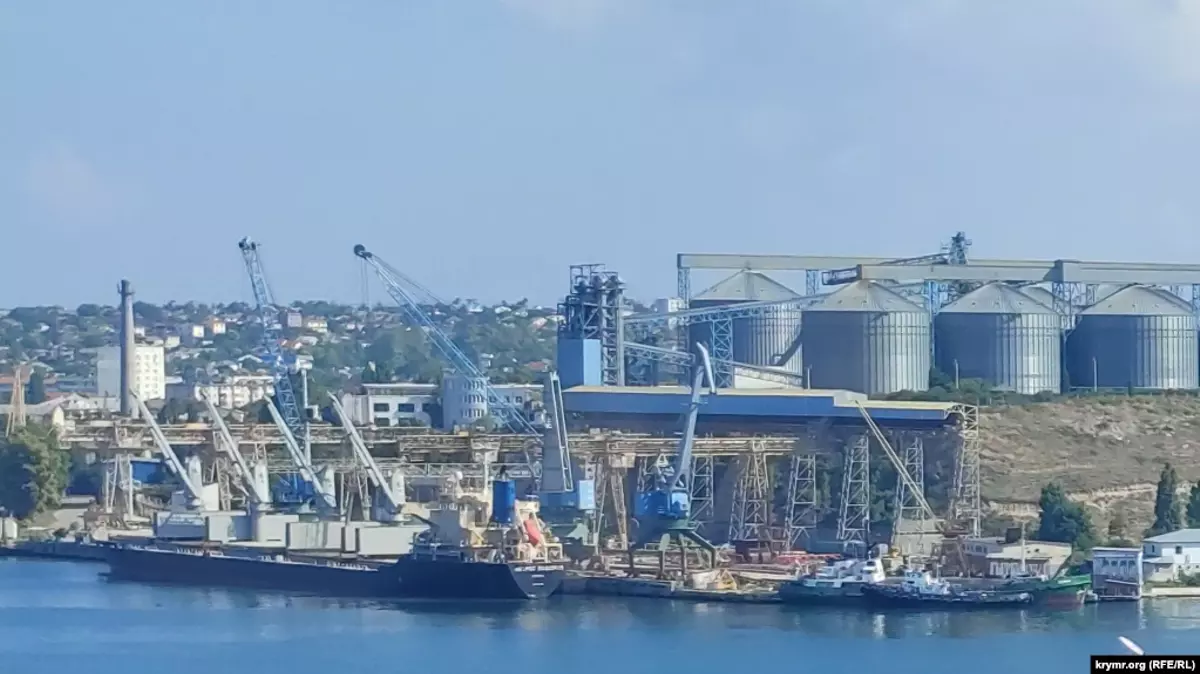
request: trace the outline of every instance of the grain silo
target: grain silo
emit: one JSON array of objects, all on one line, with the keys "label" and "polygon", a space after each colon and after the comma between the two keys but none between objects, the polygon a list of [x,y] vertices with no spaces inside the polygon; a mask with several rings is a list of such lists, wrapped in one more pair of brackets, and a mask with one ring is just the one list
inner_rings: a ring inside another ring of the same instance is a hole
[{"label": "grain silo", "polygon": [[1054,294],[1052,290],[1043,286],[1033,285],[1020,288],[1021,292],[1039,302],[1053,309],[1056,307],[1056,303]]},{"label": "grain silo", "polygon": [[1025,394],[1034,394],[1046,391],[1059,392],[1061,385],[1061,319],[1053,308],[1006,284],[989,284],[967,294],[943,308],[934,319],[936,364],[943,373],[959,379],[980,379],[998,389]]},{"label": "grain silo", "polygon": [[[799,374],[803,371],[799,337],[802,311],[796,306],[783,306],[769,309],[753,317],[738,318],[731,321],[733,361],[775,368]],[[690,309],[733,305],[750,302],[782,301],[799,298],[800,294],[759,272],[741,271],[694,296],[690,303]],[[699,341],[707,345],[711,343],[712,323],[692,324],[689,334],[691,343]]]},{"label": "grain silo", "polygon": [[930,370],[930,317],[925,309],[886,287],[866,281],[857,281],[835,292],[819,304],[807,310],[804,317],[803,341],[811,388],[845,389],[871,394],[885,394],[903,390],[927,390]]},{"label": "grain silo", "polygon": [[1116,291],[1081,312],[1068,342],[1068,360],[1071,387],[1124,388],[1168,390],[1193,389],[1197,387],[1197,322],[1189,304],[1171,293],[1157,288],[1133,285]]}]

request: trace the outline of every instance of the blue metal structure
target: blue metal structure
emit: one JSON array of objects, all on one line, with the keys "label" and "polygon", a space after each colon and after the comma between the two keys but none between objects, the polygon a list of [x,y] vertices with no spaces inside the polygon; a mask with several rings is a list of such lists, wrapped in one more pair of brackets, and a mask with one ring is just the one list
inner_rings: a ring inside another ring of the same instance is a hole
[{"label": "blue metal structure", "polygon": [[[354,253],[373,269],[393,300],[413,324],[421,327],[447,362],[457,373],[486,381],[486,377],[462,350],[426,313],[416,295],[421,294],[434,303],[441,303],[432,292],[369,251],[362,244],[354,246]],[[490,414],[513,431],[540,441],[541,434],[529,421],[521,410],[498,394],[488,383],[485,388]],[[527,454],[531,471],[540,481],[540,465]]]},{"label": "blue metal structure", "polygon": [[[263,348],[274,378],[275,403],[286,425],[295,438],[305,441],[309,436],[307,420],[299,405],[291,378],[291,367],[284,357],[280,344],[284,340],[279,322],[279,310],[268,282],[261,256],[258,243],[247,237],[241,240],[238,245],[243,257],[254,295],[257,313],[263,329]],[[281,489],[277,490],[279,500],[293,503],[307,500],[305,496],[311,494],[311,487],[296,473],[281,476]],[[308,453],[309,449],[305,442],[304,451]]]}]

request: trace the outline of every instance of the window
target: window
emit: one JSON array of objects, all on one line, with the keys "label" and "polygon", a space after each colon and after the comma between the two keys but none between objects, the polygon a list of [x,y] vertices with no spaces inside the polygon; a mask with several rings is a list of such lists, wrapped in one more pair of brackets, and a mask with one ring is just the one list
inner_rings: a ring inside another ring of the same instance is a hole
[{"label": "window", "polygon": [[1175,554],[1178,555],[1182,555],[1183,553],[1183,546],[1180,545],[1175,547]]},{"label": "window", "polygon": [[402,413],[411,413],[415,412],[415,404],[411,403],[398,403],[396,406],[396,411]]},{"label": "window", "polygon": [[391,420],[386,417],[374,417],[373,424],[378,427],[387,427],[391,425]]},{"label": "window", "polygon": [[378,402],[373,404],[373,412],[386,412],[390,411],[390,404],[385,402],[379,403]]}]

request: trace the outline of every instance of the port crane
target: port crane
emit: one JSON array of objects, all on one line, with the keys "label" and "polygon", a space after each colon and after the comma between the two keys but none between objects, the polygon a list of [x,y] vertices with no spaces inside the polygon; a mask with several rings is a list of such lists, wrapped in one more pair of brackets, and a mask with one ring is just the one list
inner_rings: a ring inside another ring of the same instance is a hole
[{"label": "port crane", "polygon": [[[284,423],[292,436],[303,441],[303,455],[310,458],[308,422],[305,414],[301,409],[295,393],[291,377],[291,368],[285,358],[280,345],[283,340],[282,331],[279,322],[278,310],[267,278],[257,242],[245,236],[238,244],[250,280],[258,314],[263,330],[263,347],[274,378],[275,401],[278,406]],[[291,496],[298,496],[304,488],[291,474],[291,479],[284,478],[283,484]]]},{"label": "port crane", "polygon": [[[442,304],[432,292],[359,244],[354,247],[354,253],[373,269],[387,292],[412,323],[422,328],[446,361],[457,373],[484,382],[484,391],[487,398],[489,411],[516,433],[529,436],[532,444],[541,443],[541,434],[529,421],[521,410],[498,394],[480,370],[449,336],[445,334],[423,309],[421,299],[425,299],[429,303]],[[541,481],[540,465],[534,461],[527,445],[526,460],[535,481]]]},{"label": "port crane", "polygon": [[337,516],[338,510],[336,495],[331,484],[322,479],[314,468],[308,455],[303,450],[285,420],[276,403],[268,399],[266,406],[284,442],[284,446],[294,466],[296,466],[301,479],[312,486],[314,494],[314,504],[318,512],[325,516]]},{"label": "port crane", "polygon": [[688,476],[691,469],[695,432],[705,381],[709,395],[717,395],[711,360],[707,349],[702,344],[696,343],[699,362],[692,383],[689,405],[685,414],[679,445],[668,472],[659,472],[658,484],[654,490],[639,495],[636,513],[640,529],[636,542],[628,551],[628,563],[630,574],[634,573],[635,550],[657,540],[659,557],[659,574],[665,575],[666,555],[671,542],[675,541],[680,548],[683,572],[687,571],[687,542],[692,542],[707,554],[710,568],[715,568],[716,548],[699,534],[690,519],[690,496]]},{"label": "port crane", "polygon": [[[261,513],[269,511],[271,507],[271,501],[264,464],[249,465],[239,448],[239,444],[234,438],[216,406],[207,395],[202,395],[201,398],[215,427],[217,448],[230,458],[235,474],[246,496],[248,508],[252,513]],[[258,477],[261,472],[262,480]]]},{"label": "port crane", "polygon": [[203,487],[199,470],[189,470],[189,466],[184,463],[170,445],[155,416],[140,397],[131,392],[130,394],[149,430],[156,446],[165,459],[169,469],[179,481],[183,489],[184,494],[187,499],[187,508],[193,510],[199,510],[204,508]]},{"label": "port crane", "polygon": [[398,468],[388,479],[375,461],[361,435],[342,406],[336,395],[330,392],[329,397],[334,411],[350,440],[353,453],[358,461],[366,471],[370,480],[374,484],[377,494],[383,498],[382,508],[373,508],[375,521],[394,522],[401,517],[403,508],[406,502],[404,478],[403,474]]}]

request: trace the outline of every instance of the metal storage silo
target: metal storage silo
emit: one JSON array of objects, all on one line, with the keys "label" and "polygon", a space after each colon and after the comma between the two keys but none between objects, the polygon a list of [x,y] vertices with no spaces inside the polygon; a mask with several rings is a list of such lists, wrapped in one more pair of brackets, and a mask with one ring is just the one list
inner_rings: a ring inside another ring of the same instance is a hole
[{"label": "metal storage silo", "polygon": [[952,377],[980,379],[998,389],[1027,394],[1061,390],[1061,319],[1053,308],[1010,286],[1003,284],[989,284],[967,294],[942,309],[934,319],[936,363],[942,372]]},{"label": "metal storage silo", "polygon": [[869,394],[885,394],[903,390],[927,390],[930,371],[930,317],[925,309],[886,287],[866,281],[857,281],[837,291],[804,313],[803,340],[805,357],[812,387],[854,390]]},{"label": "metal storage silo", "polygon": [[1053,292],[1048,287],[1036,286],[1028,286],[1020,288],[1021,292],[1035,300],[1053,309],[1055,308],[1055,298]]},{"label": "metal storage silo", "polygon": [[1134,285],[1118,290],[1080,313],[1075,328],[1067,343],[1072,387],[1125,388],[1171,390],[1197,388],[1197,322],[1189,304],[1171,293],[1157,288]]},{"label": "metal storage silo", "polygon": [[[739,318],[732,321],[732,358],[737,362],[774,368],[799,374],[803,371],[800,343],[801,312],[799,308],[786,306],[771,309],[755,317]],[[739,272],[696,295],[690,302],[690,308],[718,307],[749,302],[782,301],[801,297],[798,293],[761,273],[749,271]],[[690,342],[711,343],[712,323],[692,324],[689,333]]]}]

